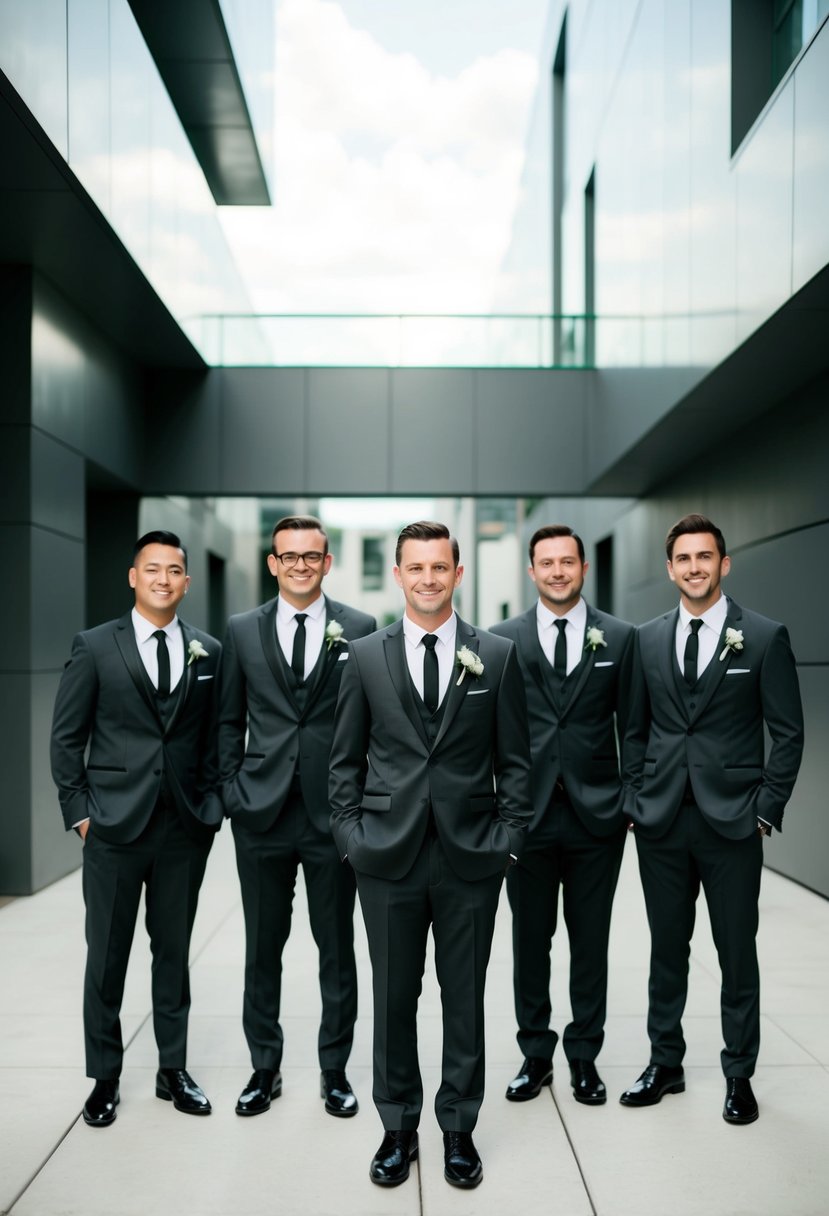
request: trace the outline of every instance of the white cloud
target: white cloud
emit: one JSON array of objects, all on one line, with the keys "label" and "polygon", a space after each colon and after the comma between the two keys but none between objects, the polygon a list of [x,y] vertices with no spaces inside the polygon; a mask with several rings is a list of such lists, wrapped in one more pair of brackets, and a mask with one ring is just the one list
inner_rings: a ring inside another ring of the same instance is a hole
[{"label": "white cloud", "polygon": [[275,158],[275,206],[272,211],[223,209],[221,219],[250,286],[254,307],[266,311],[487,311],[493,279],[507,247],[523,162],[525,127],[537,80],[537,63],[528,53],[507,49],[477,59],[452,77],[435,75],[412,54],[387,52],[369,33],[354,28],[334,0],[283,0],[278,13],[277,34]]}]

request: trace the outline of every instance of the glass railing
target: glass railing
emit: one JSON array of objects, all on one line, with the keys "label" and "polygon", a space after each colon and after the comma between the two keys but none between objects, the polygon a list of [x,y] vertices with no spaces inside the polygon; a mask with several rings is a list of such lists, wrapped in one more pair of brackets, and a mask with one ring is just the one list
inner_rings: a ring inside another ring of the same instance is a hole
[{"label": "glass railing", "polygon": [[466,314],[203,314],[187,318],[183,324],[209,363],[219,366],[556,368],[577,370],[589,368],[710,366],[736,345],[736,319],[733,311],[691,314],[632,315]]}]

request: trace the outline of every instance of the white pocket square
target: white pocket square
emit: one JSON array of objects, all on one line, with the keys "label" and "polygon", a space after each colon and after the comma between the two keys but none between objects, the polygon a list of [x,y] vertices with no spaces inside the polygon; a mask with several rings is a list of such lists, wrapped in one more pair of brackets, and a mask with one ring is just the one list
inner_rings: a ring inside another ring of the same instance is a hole
[{"label": "white pocket square", "polygon": [[736,668],[732,667],[727,670],[726,675],[730,676],[737,674],[749,674],[751,669],[745,668]]},{"label": "white pocket square", "polygon": [[208,675],[201,675],[196,678],[200,681],[209,680],[214,678],[212,674]]},{"label": "white pocket square", "polygon": [[339,656],[337,662],[344,661],[348,659],[348,652],[344,651]]},{"label": "white pocket square", "polygon": [[594,668],[605,667],[609,667],[614,665],[614,661],[598,661],[594,663]]},{"label": "white pocket square", "polygon": [[480,689],[470,689],[466,695],[469,696],[480,695],[489,693],[490,689],[488,688],[484,688]]}]

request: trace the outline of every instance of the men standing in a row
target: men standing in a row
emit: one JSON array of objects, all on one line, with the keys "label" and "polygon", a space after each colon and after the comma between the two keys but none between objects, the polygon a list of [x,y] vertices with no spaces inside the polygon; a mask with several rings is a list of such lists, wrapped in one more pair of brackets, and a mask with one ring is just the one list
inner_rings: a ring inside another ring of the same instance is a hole
[{"label": "men standing in a row", "polygon": [[119,1012],[142,889],[146,888],[146,922],[151,944],[153,1025],[159,1053],[156,1094],[187,1114],[210,1114],[210,1102],[185,1069],[190,998],[188,952],[200,888],[212,839],[222,817],[221,805],[210,791],[215,782],[213,694],[220,647],[215,639],[180,620],[175,613],[189,585],[186,552],[175,534],[156,530],[138,539],[128,577],[136,602],[128,615],[76,635],[58,690],[52,727],[51,760],[66,829],[75,829],[83,840],[83,883],[88,951],[84,985],[84,1025],[87,1075],[96,1081],[82,1115],[91,1127],[109,1126],[116,1118],[123,1050]]},{"label": "men standing in a row", "polygon": [[484,1091],[484,984],[504,869],[519,856],[530,812],[530,764],[524,690],[513,644],[467,625],[453,612],[453,594],[463,575],[457,544],[443,524],[420,522],[404,527],[398,539],[394,573],[406,601],[404,619],[354,644],[342,679],[331,758],[331,822],[339,853],[355,869],[372,964],[374,1000],[374,1099],[386,1133],[370,1167],[370,1178],[381,1186],[402,1184],[418,1151],[417,1130],[424,1096],[418,1060],[416,1015],[430,925],[443,1010],[442,1080],[434,1104],[444,1139],[445,1180],[457,1187],[476,1187],[483,1171],[472,1137]]},{"label": "men standing in a row", "polygon": [[505,1095],[512,1102],[532,1099],[553,1080],[553,1053],[559,1036],[550,1028],[550,949],[558,918],[559,892],[570,943],[570,997],[572,1018],[562,1040],[576,1100],[586,1104],[604,1104],[607,1092],[594,1064],[604,1039],[608,969],[607,955],[611,912],[626,835],[617,741],[624,734],[635,628],[588,605],[581,595],[587,568],[582,540],[568,526],[552,525],[537,529],[529,543],[530,573],[540,598],[526,613],[492,628],[515,642],[526,689],[533,765],[533,817],[519,863],[507,873],[507,889],[513,916],[514,990],[519,1046],[526,1057]]},{"label": "men standing in a row", "polygon": [[[759,976],[755,943],[764,836],[781,827],[784,809],[794,786],[803,747],[803,720],[795,663],[785,626],[742,608],[722,593],[720,580],[731,570],[722,532],[704,515],[688,515],[671,527],[666,540],[668,576],[680,589],[680,607],[638,629],[628,744],[633,750],[637,791],[630,804],[652,940],[648,1023],[651,1063],[620,1100],[626,1106],[648,1106],[684,1089],[682,1015],[686,999],[689,951],[700,884],[704,889],[722,974],[721,1011],[724,1048],[720,1059],[727,1084],[723,1118],[734,1125],[754,1122],[759,1112],[750,1082],[760,1045]],[[772,741],[765,758],[764,723]]]},{"label": "men standing in a row", "polygon": [[320,587],[333,562],[321,521],[308,515],[282,518],[274,528],[268,566],[278,585],[278,596],[254,610],[232,617],[228,624],[220,678],[219,755],[222,800],[232,824],[246,925],[246,957],[243,1022],[254,1071],[235,1107],[239,1116],[262,1114],[281,1092],[282,1029],[279,1021],[283,949],[289,936],[298,865],[303,866],[311,929],[318,948],[322,1013],[318,1044],[322,1096],[327,1113],[344,1118],[356,1114],[359,1105],[345,1074],[357,1011],[357,982],[353,943],[354,877],[349,867],[341,865],[329,830],[328,761],[341,674],[349,665],[351,643],[375,630],[375,619],[326,597]]}]

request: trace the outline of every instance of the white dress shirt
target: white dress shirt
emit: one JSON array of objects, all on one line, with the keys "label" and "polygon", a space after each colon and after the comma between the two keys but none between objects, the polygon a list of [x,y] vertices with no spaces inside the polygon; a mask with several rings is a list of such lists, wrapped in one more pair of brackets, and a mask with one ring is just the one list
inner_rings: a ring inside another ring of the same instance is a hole
[{"label": "white dress shirt", "polygon": [[701,677],[713,658],[724,629],[728,610],[727,598],[723,595],[700,617],[693,617],[681,601],[679,607],[679,614],[676,630],[676,657],[680,672],[684,674],[684,658],[687,639],[691,632],[690,623],[696,619],[702,620],[703,624],[698,634],[699,646],[698,655],[697,680]]},{"label": "white dress shirt", "polygon": [[[438,658],[439,672],[439,704],[441,704],[448,688],[456,664],[456,649],[457,618],[455,612],[433,633],[437,640],[435,651]],[[408,668],[418,694],[423,698],[424,688],[424,663],[425,649],[422,643],[427,632],[417,625],[405,614],[403,620],[403,628],[405,643],[405,652]]]},{"label": "white dress shirt", "polygon": [[554,666],[554,654],[558,633],[556,622],[560,620],[566,620],[566,627],[564,632],[567,648],[567,660],[566,673],[569,675],[581,661],[584,649],[587,617],[587,609],[584,600],[580,598],[570,611],[562,617],[551,612],[539,598],[536,614],[539,643],[548,661]]},{"label": "white dress shirt", "polygon": [[[149,621],[133,608],[131,614],[135,637],[140,657],[154,688],[158,688],[158,640],[153,635],[160,627]],[[176,615],[173,620],[162,628],[167,637],[167,646],[170,664],[170,690],[174,690],[181,679],[184,669],[184,648],[181,627]]]},{"label": "white dress shirt", "polygon": [[292,660],[294,637],[297,629],[296,616],[301,613],[306,614],[305,629],[306,634],[304,679],[307,679],[317,663],[324,639],[326,616],[325,597],[321,593],[312,604],[302,609],[296,609],[280,596],[277,601],[276,628],[278,641],[289,668]]}]

